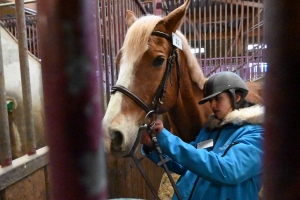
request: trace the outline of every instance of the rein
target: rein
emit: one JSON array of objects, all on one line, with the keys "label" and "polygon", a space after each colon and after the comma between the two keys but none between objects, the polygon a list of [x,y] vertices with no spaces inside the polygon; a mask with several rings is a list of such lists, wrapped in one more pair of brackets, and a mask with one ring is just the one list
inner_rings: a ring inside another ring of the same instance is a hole
[{"label": "rein", "polygon": [[[130,98],[138,105],[147,113],[145,117],[144,124],[140,126],[140,130],[142,129],[146,129],[152,140],[154,144],[156,150],[161,161],[156,165],[160,166],[162,165],[164,169],[167,174],[170,181],[178,198],[178,199],[182,199],[174,181],[166,164],[167,160],[163,158],[162,153],[152,128],[155,124],[156,119],[152,124],[148,125],[145,122],[147,117],[151,117],[154,113],[156,117],[159,112],[159,108],[163,103],[165,96],[166,92],[167,82],[168,76],[170,76],[170,81],[172,85],[172,66],[174,65],[174,61],[176,61],[177,74],[178,86],[177,97],[179,92],[180,86],[180,68],[178,60],[178,56],[177,47],[172,44],[172,37],[164,32],[158,31],[153,31],[151,35],[162,37],[166,39],[171,42],[172,48],[169,56],[164,74],[160,84],[157,89],[153,99],[151,103],[153,105],[149,105],[142,100],[142,99],[132,92],[123,86],[119,85],[112,86],[111,93],[113,94],[118,91]],[[148,177],[137,158],[135,157],[134,153],[136,149],[139,144],[139,142],[141,135],[139,130],[139,132],[132,148],[126,156],[127,157],[131,156],[136,164],[138,168],[145,180],[149,188],[156,199],[159,199],[158,195],[157,195],[153,186],[150,182]]]}]

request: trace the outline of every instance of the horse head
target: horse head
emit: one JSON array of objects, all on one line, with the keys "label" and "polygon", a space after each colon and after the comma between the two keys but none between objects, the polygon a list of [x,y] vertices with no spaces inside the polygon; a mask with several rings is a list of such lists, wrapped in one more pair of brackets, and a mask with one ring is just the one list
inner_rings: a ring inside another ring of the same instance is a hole
[{"label": "horse head", "polygon": [[[139,139],[138,134],[139,129],[149,111],[153,110],[159,114],[166,112],[172,108],[177,100],[180,84],[179,85],[180,73],[179,63],[185,62],[185,58],[180,51],[179,53],[172,43],[172,35],[180,26],[184,18],[189,2],[188,0],[185,3],[163,18],[156,16],[144,16],[138,19],[132,11],[127,11],[126,22],[128,29],[122,48],[120,49],[116,58],[116,64],[119,72],[119,76],[117,81],[116,86],[112,87],[112,94],[102,124],[103,130],[106,136],[106,151],[118,156],[125,156],[134,148],[135,144]],[[183,45],[187,45],[186,40]]]}]

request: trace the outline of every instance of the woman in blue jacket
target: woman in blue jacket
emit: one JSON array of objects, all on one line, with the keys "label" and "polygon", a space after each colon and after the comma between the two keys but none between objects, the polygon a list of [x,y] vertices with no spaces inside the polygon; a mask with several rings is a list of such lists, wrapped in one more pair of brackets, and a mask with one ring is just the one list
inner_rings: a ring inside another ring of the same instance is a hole
[{"label": "woman in blue jacket", "polygon": [[[223,72],[212,75],[206,82],[204,88],[204,97],[198,104],[202,104],[208,101],[213,112],[194,142],[188,144],[164,129],[162,121],[158,120],[153,128],[157,138],[160,147],[165,157],[171,158],[167,163],[170,170],[175,173],[182,175],[176,184],[182,199],[207,200],[237,200],[241,199],[246,200],[255,200],[259,198],[259,192],[261,185],[262,162],[261,159],[263,152],[262,148],[263,134],[263,129],[262,125],[264,113],[263,107],[259,105],[254,105],[244,100],[248,92],[248,90],[243,80],[237,75],[231,72]],[[160,161],[157,154],[153,149],[153,145],[151,139],[145,135],[142,141],[143,145],[142,150],[143,154],[156,163]],[[176,193],[172,199],[177,199]]]}]

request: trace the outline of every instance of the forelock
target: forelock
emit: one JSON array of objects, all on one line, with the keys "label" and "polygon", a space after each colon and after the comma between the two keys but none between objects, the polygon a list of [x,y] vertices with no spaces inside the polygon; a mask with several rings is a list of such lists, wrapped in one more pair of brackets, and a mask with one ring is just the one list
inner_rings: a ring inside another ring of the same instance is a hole
[{"label": "forelock", "polygon": [[147,49],[148,47],[147,43],[152,32],[157,23],[162,19],[161,17],[152,15],[147,15],[149,16],[144,16],[140,18],[132,24],[132,25],[128,30],[124,41],[123,50],[124,54],[122,57],[127,61],[123,60],[127,63],[133,63],[137,61],[144,53]]}]

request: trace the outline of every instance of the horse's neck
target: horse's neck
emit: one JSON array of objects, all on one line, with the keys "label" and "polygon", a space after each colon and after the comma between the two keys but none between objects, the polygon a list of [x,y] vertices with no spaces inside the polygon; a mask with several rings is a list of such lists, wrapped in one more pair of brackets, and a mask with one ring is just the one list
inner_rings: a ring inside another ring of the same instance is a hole
[{"label": "horse's neck", "polygon": [[[167,114],[171,128],[172,133],[179,136],[182,139],[187,142],[194,140],[203,126],[212,110],[206,105],[199,105],[198,103],[203,97],[203,90],[199,89],[198,85],[191,81],[189,77],[182,77],[181,82],[182,87],[181,87],[179,95],[175,105],[169,111]],[[184,73],[188,76],[190,74]]]}]

